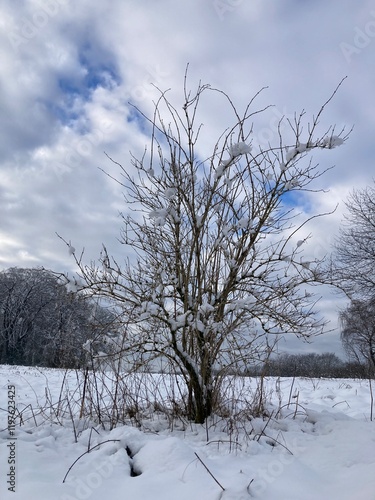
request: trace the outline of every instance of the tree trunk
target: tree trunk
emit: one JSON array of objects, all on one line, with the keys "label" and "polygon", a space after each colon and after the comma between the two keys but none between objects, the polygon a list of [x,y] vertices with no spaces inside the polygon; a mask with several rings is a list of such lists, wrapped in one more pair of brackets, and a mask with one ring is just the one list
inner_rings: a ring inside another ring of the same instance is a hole
[{"label": "tree trunk", "polygon": [[197,379],[195,373],[194,375],[190,374],[190,381],[188,389],[188,406],[187,404],[189,418],[198,424],[203,424],[208,417],[212,414],[213,408],[213,396],[211,386],[211,384],[205,383],[202,385]]}]

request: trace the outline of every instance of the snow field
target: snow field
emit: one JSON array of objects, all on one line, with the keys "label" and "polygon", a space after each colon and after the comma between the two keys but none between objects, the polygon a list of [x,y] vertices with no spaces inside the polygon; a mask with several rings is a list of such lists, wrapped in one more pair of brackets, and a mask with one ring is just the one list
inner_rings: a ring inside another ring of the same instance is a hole
[{"label": "snow field", "polygon": [[[224,500],[260,499],[265,500],[375,500],[375,422],[371,421],[370,390],[368,381],[340,379],[267,379],[266,386],[268,417],[251,419],[239,410],[240,420],[236,422],[214,416],[205,426],[177,422],[172,431],[163,415],[156,415],[140,429],[130,425],[122,425],[110,431],[87,421],[74,420],[77,436],[76,443],[72,419],[57,422],[53,412],[48,410],[46,400],[58,401],[64,372],[56,370],[0,366],[0,498],[47,500],[105,499],[118,500],[136,499],[163,500],[187,499]],[[8,492],[6,478],[9,438],[7,426],[7,388],[9,383],[16,385],[18,411],[22,412],[24,424],[16,427],[16,493]],[[69,384],[73,387],[75,374],[71,373]],[[38,415],[38,407],[44,406],[44,415]],[[255,380],[246,380],[246,384],[255,385]]]}]

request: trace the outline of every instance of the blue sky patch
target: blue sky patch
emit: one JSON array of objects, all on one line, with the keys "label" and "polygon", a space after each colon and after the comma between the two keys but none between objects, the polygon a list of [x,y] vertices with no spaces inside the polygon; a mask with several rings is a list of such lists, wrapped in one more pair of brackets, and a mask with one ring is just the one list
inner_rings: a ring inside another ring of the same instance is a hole
[{"label": "blue sky patch", "polygon": [[[81,49],[78,57],[80,66],[82,70],[77,74],[68,74],[58,78],[57,83],[59,97],[57,101],[45,103],[49,110],[62,124],[72,127],[75,126],[78,119],[82,114],[81,106],[77,105],[79,100],[83,102],[90,101],[93,92],[100,87],[110,90],[121,84],[121,79],[118,72],[113,56],[107,55],[100,49],[93,49],[92,45],[86,44]],[[85,130],[79,132],[85,133]]]}]

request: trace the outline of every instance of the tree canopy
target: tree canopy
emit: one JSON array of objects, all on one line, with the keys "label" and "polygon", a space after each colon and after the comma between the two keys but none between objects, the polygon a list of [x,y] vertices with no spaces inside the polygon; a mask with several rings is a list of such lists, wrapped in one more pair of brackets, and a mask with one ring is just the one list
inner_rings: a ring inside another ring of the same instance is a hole
[{"label": "tree canopy", "polygon": [[[326,281],[319,261],[308,262],[302,258],[304,239],[298,237],[300,230],[312,219],[323,214],[308,215],[303,221],[288,201],[296,194],[317,191],[317,182],[324,173],[309,157],[314,149],[332,149],[343,144],[347,136],[343,131],[336,133],[333,126],[318,133],[319,120],[332,95],[309,123],[305,124],[305,113],[301,112],[289,125],[292,141],[284,139],[280,119],[277,143],[264,148],[252,142],[254,116],[266,110],[255,108],[256,95],[240,114],[229,96],[222,91],[200,84],[195,92],[189,92],[185,76],[183,107],[176,107],[162,90],[151,119],[136,108],[140,118],[150,124],[150,145],[141,158],[132,157],[131,168],[119,165],[120,178],[115,179],[123,186],[126,209],[123,215],[122,243],[129,249],[124,263],[114,260],[104,247],[99,264],[86,265],[73,251],[84,288],[94,295],[109,297],[121,307],[127,322],[128,350],[144,360],[166,359],[173,369],[185,378],[187,393],[187,415],[197,422],[202,422],[212,413],[220,394],[220,384],[228,371],[241,370],[254,359],[265,359],[278,335],[287,334],[310,337],[323,331],[325,323],[318,315],[315,306],[318,299],[310,286]],[[203,98],[216,98],[220,106],[227,105],[234,119],[218,138],[211,138],[211,143],[199,148],[202,126],[198,120],[198,111]],[[211,153],[202,158],[202,151],[208,148]]]}]

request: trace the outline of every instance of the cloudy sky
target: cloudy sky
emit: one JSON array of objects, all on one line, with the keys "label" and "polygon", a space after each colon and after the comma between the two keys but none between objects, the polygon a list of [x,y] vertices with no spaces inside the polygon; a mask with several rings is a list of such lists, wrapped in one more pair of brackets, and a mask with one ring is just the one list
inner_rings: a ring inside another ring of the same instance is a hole
[{"label": "cloudy sky", "polygon": [[[258,142],[276,139],[275,124],[277,119],[305,109],[308,116],[315,114],[343,77],[348,76],[322,119],[322,125],[355,126],[350,138],[343,147],[321,153],[318,159],[323,168],[337,165],[321,179],[321,185],[329,194],[318,193],[314,201],[317,212],[330,210],[340,203],[335,214],[309,227],[313,235],[305,249],[307,257],[321,257],[329,251],[344,211],[343,202],[351,190],[372,184],[375,107],[375,7],[373,1],[338,0],[334,1],[261,0],[113,0],[98,2],[86,0],[2,0],[0,12],[0,268],[43,266],[58,271],[73,271],[73,261],[56,232],[71,242],[78,251],[84,248],[87,261],[97,257],[104,241],[112,254],[120,260],[123,250],[117,240],[121,225],[118,212],[124,209],[119,186],[104,175],[100,169],[116,174],[104,152],[130,168],[129,150],[139,155],[148,141],[146,131],[135,117],[129,101],[149,114],[155,93],[152,83],[163,89],[171,88],[171,98],[180,99],[186,64],[190,63],[189,80],[193,88],[201,80],[227,92],[241,109],[261,87],[268,86],[259,99],[259,106],[274,104],[260,120],[254,133]],[[201,118],[214,139],[228,124],[229,118],[225,109],[206,107]],[[287,344],[303,351],[341,351],[337,331],[306,347],[298,343]],[[346,303],[330,291],[324,291],[321,309],[337,328],[337,309]]]}]

